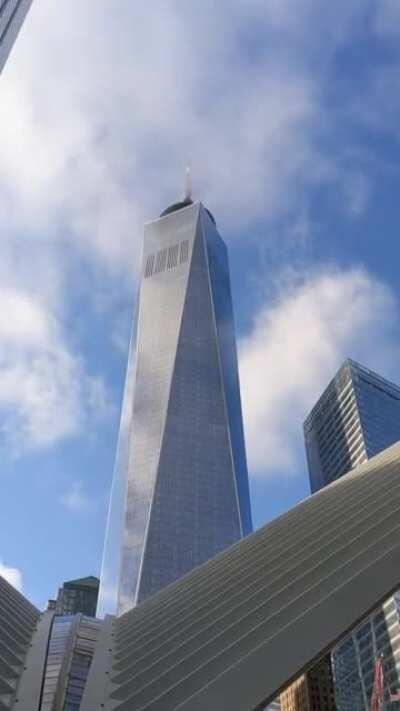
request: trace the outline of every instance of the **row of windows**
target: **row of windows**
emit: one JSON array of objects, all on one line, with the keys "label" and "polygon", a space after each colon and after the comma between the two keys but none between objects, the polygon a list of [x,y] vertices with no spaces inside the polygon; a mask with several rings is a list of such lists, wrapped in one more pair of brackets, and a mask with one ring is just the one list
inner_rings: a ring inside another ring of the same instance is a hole
[{"label": "row of windows", "polygon": [[317,419],[321,422],[317,433],[318,437],[328,434],[337,421],[345,417],[349,409],[354,402],[354,390],[351,390],[348,394],[346,391],[346,397],[343,398],[343,393],[337,394],[335,401],[328,412],[324,413],[322,421],[320,421],[320,417]]},{"label": "row of windows", "polygon": [[359,420],[358,415],[358,411],[355,402],[352,402],[350,407],[347,411],[343,418],[339,419],[335,422],[335,427],[331,429],[331,433],[328,438],[318,440],[322,451],[337,446],[337,443],[342,441],[344,437],[347,437]]},{"label": "row of windows", "polygon": [[306,421],[305,425],[308,430],[309,425],[313,426],[321,420],[325,420],[327,415],[329,416],[329,410],[335,409],[339,396],[340,399],[346,391],[347,393],[347,388],[351,386],[352,382],[350,373],[347,367],[344,372],[340,372],[327,388],[324,393],[314,407]]},{"label": "row of windows", "polygon": [[341,461],[350,455],[353,447],[358,436],[362,436],[360,425],[356,412],[352,420],[348,423],[350,426],[347,432],[345,429],[341,434],[337,436],[336,440],[333,444],[330,449],[320,448],[321,459],[321,463],[324,470],[325,468],[332,469],[334,465]]}]

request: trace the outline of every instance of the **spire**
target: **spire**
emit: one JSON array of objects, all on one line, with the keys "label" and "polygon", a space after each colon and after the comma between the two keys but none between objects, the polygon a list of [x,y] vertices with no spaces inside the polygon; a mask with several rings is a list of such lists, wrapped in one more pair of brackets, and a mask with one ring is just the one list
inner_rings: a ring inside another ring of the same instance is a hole
[{"label": "spire", "polygon": [[191,162],[192,161],[188,160],[185,171],[185,184],[184,197],[184,201],[191,201],[192,199],[192,177]]},{"label": "spire", "polygon": [[160,217],[162,217],[186,207],[192,204],[192,180],[191,163],[190,158],[186,164],[185,173],[184,188],[184,192],[183,199],[179,202],[173,204],[168,207],[161,213]]}]

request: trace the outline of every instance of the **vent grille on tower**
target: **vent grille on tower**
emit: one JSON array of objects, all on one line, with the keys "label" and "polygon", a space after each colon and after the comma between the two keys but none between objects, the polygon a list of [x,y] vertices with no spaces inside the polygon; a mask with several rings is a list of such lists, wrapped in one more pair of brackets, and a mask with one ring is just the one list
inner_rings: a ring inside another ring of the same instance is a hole
[{"label": "vent grille on tower", "polygon": [[169,270],[178,266],[178,257],[179,259],[179,265],[183,264],[189,260],[189,240],[184,241],[165,249],[160,250],[156,253],[148,255],[146,260],[144,272],[144,278],[146,279],[151,277],[155,274],[159,274],[167,269]]}]

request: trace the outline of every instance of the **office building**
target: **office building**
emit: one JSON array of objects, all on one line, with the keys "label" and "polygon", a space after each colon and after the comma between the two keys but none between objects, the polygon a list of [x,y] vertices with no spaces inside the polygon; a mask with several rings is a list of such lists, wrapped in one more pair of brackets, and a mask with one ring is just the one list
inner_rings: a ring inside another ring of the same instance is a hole
[{"label": "office building", "polygon": [[217,230],[213,217],[201,203],[193,203],[188,196],[184,201],[171,206],[159,218],[147,224],[144,237],[142,273],[128,365],[113,486],[101,579],[98,615],[115,611],[117,586],[119,614],[131,608],[249,533],[252,529],[249,495],[227,249]]},{"label": "office building", "polygon": [[95,617],[98,598],[99,584],[99,579],[93,576],[87,577],[64,582],[63,586],[59,589],[56,601],[49,601],[48,609],[54,609],[57,615],[73,615],[81,613],[90,617]]},{"label": "office building", "polygon": [[0,711],[19,709],[23,711],[78,711],[101,627],[101,621],[79,614],[56,615],[53,609],[41,613],[17,590],[0,576]]},{"label": "office building", "polygon": [[88,674],[101,628],[101,621],[78,614],[68,616],[54,615],[51,625],[44,668],[41,672],[42,676],[42,687],[38,711],[78,711],[80,706]]},{"label": "office building", "polygon": [[336,706],[331,664],[329,656],[325,656],[305,674],[302,675],[283,692],[280,697],[281,705],[281,711],[336,711]]},{"label": "office building", "polygon": [[[311,488],[315,492],[339,478],[353,468],[400,439],[400,388],[377,374],[351,360],[346,360],[305,421],[304,429]],[[382,607],[361,624],[334,652],[332,656],[336,700],[339,711],[357,711],[369,709],[373,685],[375,660],[378,654],[384,654],[385,679],[392,690],[400,688],[400,621],[398,595],[394,595],[385,602]]]},{"label": "office building", "polygon": [[310,700],[307,679],[307,674],[303,674],[290,684],[280,696],[281,707],[282,711],[310,711]]},{"label": "office building", "polygon": [[0,0],[0,74],[4,66],[23,23],[27,13],[32,3],[32,0]]}]

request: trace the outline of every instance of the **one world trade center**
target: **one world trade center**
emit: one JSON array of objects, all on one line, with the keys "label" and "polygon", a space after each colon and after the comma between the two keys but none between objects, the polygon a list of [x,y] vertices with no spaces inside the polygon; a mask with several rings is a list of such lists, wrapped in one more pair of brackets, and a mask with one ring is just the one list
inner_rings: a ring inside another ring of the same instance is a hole
[{"label": "one world trade center", "polygon": [[250,504],[227,249],[217,230],[213,216],[200,202],[194,203],[188,198],[171,206],[145,227],[141,277],[129,357],[102,572],[98,615],[107,612],[122,614],[252,531]]}]

